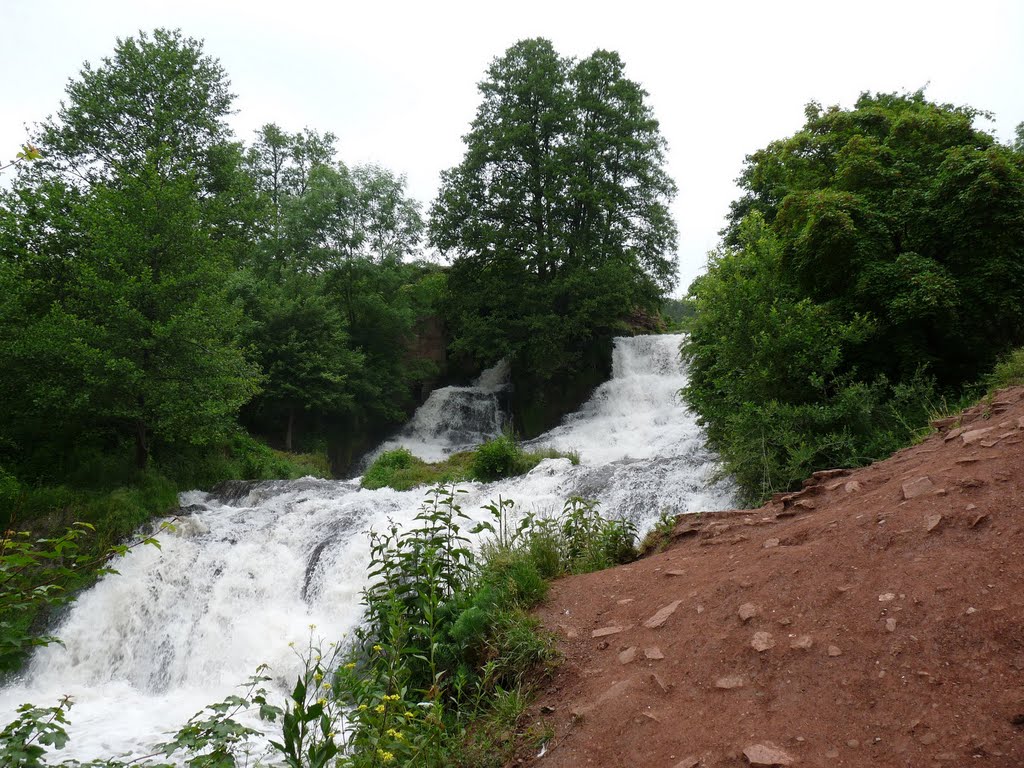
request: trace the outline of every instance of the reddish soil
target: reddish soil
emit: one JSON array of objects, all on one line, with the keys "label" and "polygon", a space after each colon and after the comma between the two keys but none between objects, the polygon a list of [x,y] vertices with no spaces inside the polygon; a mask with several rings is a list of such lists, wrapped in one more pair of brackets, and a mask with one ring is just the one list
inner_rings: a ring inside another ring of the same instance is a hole
[{"label": "reddish soil", "polygon": [[[817,473],[800,493],[779,497],[761,509],[681,516],[668,550],[623,567],[558,581],[538,615],[556,636],[565,661],[530,713],[531,721],[554,729],[543,757],[525,756],[520,763],[542,766],[649,766],[673,768],[762,765],[1024,767],[1024,387],[998,392],[993,403],[972,408],[921,443],[860,471]],[[656,629],[644,625],[662,608],[667,615]]]}]

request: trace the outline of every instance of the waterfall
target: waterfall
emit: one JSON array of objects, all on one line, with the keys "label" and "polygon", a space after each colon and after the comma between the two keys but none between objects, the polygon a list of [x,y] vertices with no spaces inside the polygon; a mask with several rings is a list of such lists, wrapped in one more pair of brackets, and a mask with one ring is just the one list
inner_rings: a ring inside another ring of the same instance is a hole
[{"label": "waterfall", "polygon": [[[423,499],[424,491],[363,490],[356,481],[304,480],[234,484],[218,494],[188,492],[180,500],[188,513],[177,522],[175,532],[160,534],[162,549],[142,547],[115,564],[121,574],[104,577],[77,600],[54,631],[65,643],[37,650],[22,678],[0,691],[0,723],[8,722],[21,702],[52,706],[64,693],[74,697],[70,744],[56,756],[84,760],[121,754],[143,754],[206,704],[223,699],[261,663],[269,664],[280,701],[293,681],[298,659],[289,644],[304,647],[311,633],[333,641],[352,629],[361,617],[360,595],[369,559],[368,529],[411,520]],[[615,339],[612,379],[597,388],[589,401],[559,426],[529,444],[579,452],[578,467],[564,459],[546,460],[525,476],[487,484],[464,483],[463,510],[480,520],[483,505],[500,496],[515,499],[520,509],[538,512],[557,511],[569,495],[599,499],[604,515],[628,517],[643,531],[664,511],[684,513],[732,506],[732,486],[718,477],[715,458],[705,447],[698,425],[676,395],[687,379],[678,355],[680,337],[665,335]],[[507,366],[487,371],[472,387],[447,387],[432,394],[403,432],[380,449],[404,445],[423,458],[433,460],[497,434],[501,426],[500,395],[508,379]]]}]

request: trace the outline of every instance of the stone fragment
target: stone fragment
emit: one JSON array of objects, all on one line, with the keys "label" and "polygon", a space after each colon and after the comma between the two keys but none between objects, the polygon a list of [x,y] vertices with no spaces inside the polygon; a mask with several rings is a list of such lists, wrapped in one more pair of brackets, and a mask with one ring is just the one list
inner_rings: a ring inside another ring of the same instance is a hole
[{"label": "stone fragment", "polygon": [[960,436],[965,445],[970,445],[979,442],[987,435],[994,431],[995,427],[988,427],[986,428],[978,429],[965,432]]},{"label": "stone fragment", "polygon": [[839,751],[835,749],[831,749],[825,752],[825,757],[829,759],[838,759],[840,755]]},{"label": "stone fragment", "polygon": [[860,746],[859,740],[855,739],[851,739],[847,741],[847,746],[854,749]]},{"label": "stone fragment", "polygon": [[651,672],[649,676],[650,681],[663,693],[668,693],[670,686],[656,673]]},{"label": "stone fragment", "polygon": [[984,439],[979,442],[980,445],[987,448],[996,446],[1000,442],[1000,438],[994,439]]},{"label": "stone fragment", "polygon": [[813,646],[813,638],[809,635],[801,635],[792,639],[790,643],[790,649],[807,650]]},{"label": "stone fragment", "polygon": [[623,632],[623,627],[613,625],[593,630],[591,634],[593,638],[599,638]]},{"label": "stone fragment", "polygon": [[763,548],[767,548],[766,549],[778,547],[780,544],[780,539],[772,537],[766,540],[763,544]]},{"label": "stone fragment", "polygon": [[927,532],[933,532],[941,523],[944,517],[940,514],[932,514],[925,517],[925,526]]},{"label": "stone fragment", "polygon": [[888,632],[894,632],[897,626],[897,622],[895,618],[887,618],[885,622],[885,627]]},{"label": "stone fragment", "polygon": [[931,420],[930,425],[937,430],[941,430],[950,427],[958,421],[960,417],[955,416],[951,417],[948,417]]},{"label": "stone fragment", "polygon": [[694,756],[688,756],[677,763],[673,768],[697,768],[700,761],[698,757]]},{"label": "stone fragment", "polygon": [[918,739],[921,744],[926,745],[931,745],[936,743],[938,739],[936,733],[929,732],[924,734]]},{"label": "stone fragment", "polygon": [[636,655],[637,649],[635,646],[631,646],[618,654],[618,659],[619,663],[624,665],[632,662]]},{"label": "stone fragment", "polygon": [[751,642],[751,645],[756,651],[761,652],[767,651],[775,646],[775,641],[771,634],[767,632],[760,631],[755,633]]},{"label": "stone fragment", "polygon": [[988,513],[980,513],[975,515],[969,524],[969,528],[974,528],[983,521],[988,518]]},{"label": "stone fragment", "polygon": [[827,649],[827,655],[830,657],[838,657],[842,655],[842,650],[838,646],[834,645],[829,645]]},{"label": "stone fragment", "polygon": [[617,601],[618,606],[619,605],[625,605],[630,603],[634,601],[634,598],[624,598],[626,599],[621,599]]},{"label": "stone fragment", "polygon": [[677,577],[686,576],[688,572],[681,570],[669,570],[664,573],[665,576],[673,577]]},{"label": "stone fragment", "polygon": [[719,678],[715,682],[715,687],[724,690],[731,690],[743,687],[745,683],[744,678],[738,675],[731,675]]},{"label": "stone fragment", "polygon": [[658,628],[664,625],[670,616],[675,612],[682,601],[676,600],[658,610],[654,615],[644,622],[645,627],[651,629]]},{"label": "stone fragment", "polygon": [[935,487],[930,478],[926,476],[907,481],[902,484],[902,488],[903,498],[909,500],[933,492]]},{"label": "stone fragment", "polygon": [[738,614],[741,621],[746,622],[757,615],[758,611],[757,607],[751,603],[746,603],[739,605]]},{"label": "stone fragment", "polygon": [[814,502],[808,499],[800,499],[794,503],[794,507],[807,510],[813,510],[817,508]]},{"label": "stone fragment", "polygon": [[849,493],[860,492],[862,485],[856,480],[845,483],[844,488],[844,492]]},{"label": "stone fragment", "polygon": [[889,592],[891,593],[885,593],[878,595],[878,602],[890,602],[896,599],[896,594]]},{"label": "stone fragment", "polygon": [[944,441],[948,442],[964,434],[967,430],[967,428],[963,426],[950,430],[944,437]]},{"label": "stone fragment", "polygon": [[744,748],[743,754],[752,768],[774,768],[790,766],[794,764],[795,760],[791,755],[771,744],[755,744]]},{"label": "stone fragment", "polygon": [[644,655],[647,660],[661,660],[666,658],[658,646],[644,648]]}]

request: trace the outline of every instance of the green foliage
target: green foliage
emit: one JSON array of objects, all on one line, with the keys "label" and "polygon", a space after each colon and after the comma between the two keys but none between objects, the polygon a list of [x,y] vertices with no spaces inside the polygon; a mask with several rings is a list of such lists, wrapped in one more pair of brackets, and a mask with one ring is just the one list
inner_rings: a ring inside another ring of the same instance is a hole
[{"label": "green foliage", "polygon": [[977,111],[927,102],[922,93],[862,95],[852,111],[809,105],[803,130],[750,156],[740,182],[746,195],[734,204],[722,247],[710,255],[707,272],[689,288],[697,310],[683,352],[690,362],[690,381],[684,392],[748,502],[759,502],[773,492],[791,489],[815,469],[862,464],[884,456],[915,437],[938,402],[959,397],[1008,347],[1024,342],[1024,320],[1016,309],[1024,297],[1024,164],[1019,155],[972,126]]},{"label": "green foliage", "polygon": [[577,452],[562,452],[549,447],[525,452],[511,435],[502,435],[470,451],[458,452],[439,462],[429,463],[415,456],[405,447],[382,453],[365,472],[361,480],[362,487],[369,489],[388,487],[401,491],[424,485],[432,485],[474,480],[486,482],[527,473],[545,459],[568,458],[574,465],[580,463]]},{"label": "green foliage", "polygon": [[489,481],[511,476],[521,474],[523,452],[514,439],[508,435],[502,435],[481,445],[476,450],[472,466],[473,475],[480,480]]},{"label": "green foliage", "polygon": [[623,330],[634,307],[656,310],[662,294],[674,284],[675,227],[667,210],[676,188],[664,170],[664,143],[642,88],[625,76],[625,66],[616,53],[600,50],[579,61],[561,57],[546,39],[521,40],[493,62],[479,88],[482,100],[465,141],[466,151],[462,164],[443,173],[440,193],[431,210],[430,241],[452,259],[446,317],[454,333],[453,351],[488,365],[503,357],[543,378],[581,370],[586,348]]},{"label": "green foliage", "polygon": [[1011,386],[1018,386],[1024,384],[1024,349],[1018,348],[1009,352],[1000,359],[985,381],[990,391],[992,391]]}]

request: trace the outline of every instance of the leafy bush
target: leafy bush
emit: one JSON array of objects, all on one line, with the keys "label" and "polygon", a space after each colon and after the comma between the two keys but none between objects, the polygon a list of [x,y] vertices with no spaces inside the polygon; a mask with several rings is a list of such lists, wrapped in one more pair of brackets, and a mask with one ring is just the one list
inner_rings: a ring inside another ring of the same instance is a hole
[{"label": "leafy bush", "polygon": [[512,437],[508,435],[503,435],[479,446],[476,450],[472,466],[472,473],[475,478],[484,481],[490,481],[524,473],[524,459],[522,450]]},{"label": "leafy bush", "polygon": [[475,450],[456,453],[441,461],[434,463],[425,462],[403,447],[382,453],[365,472],[361,481],[362,487],[373,490],[384,487],[405,491],[419,486],[454,483],[470,480],[489,481],[527,473],[543,460],[550,458],[567,458],[574,464],[580,463],[577,452],[562,452],[548,447],[526,453],[510,435],[503,435],[480,446]]}]

